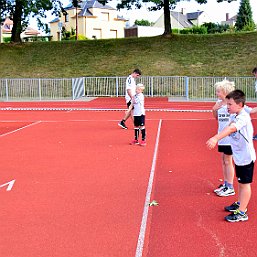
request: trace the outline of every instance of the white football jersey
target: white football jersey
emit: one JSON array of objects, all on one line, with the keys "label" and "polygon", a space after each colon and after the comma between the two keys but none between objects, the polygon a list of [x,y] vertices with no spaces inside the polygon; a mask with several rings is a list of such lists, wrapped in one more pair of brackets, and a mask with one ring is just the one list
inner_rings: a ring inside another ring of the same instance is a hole
[{"label": "white football jersey", "polygon": [[127,92],[128,89],[132,90],[131,91],[132,96],[134,96],[136,92],[135,93],[136,87],[136,83],[134,78],[133,78],[130,74],[126,80],[126,92],[125,99],[127,104],[131,99]]},{"label": "white football jersey", "polygon": [[138,93],[140,94],[136,94],[133,99],[133,103],[134,107],[133,112],[133,116],[138,116],[145,115],[144,101],[144,97],[143,93]]},{"label": "white football jersey", "polygon": [[251,121],[250,115],[243,109],[242,110],[238,115],[232,115],[230,116],[232,124],[236,127],[237,131],[231,134],[230,135],[230,141],[232,149],[233,154],[233,158],[236,165],[241,166],[247,165],[256,160],[256,155],[254,147],[252,137],[253,139],[253,127]]}]

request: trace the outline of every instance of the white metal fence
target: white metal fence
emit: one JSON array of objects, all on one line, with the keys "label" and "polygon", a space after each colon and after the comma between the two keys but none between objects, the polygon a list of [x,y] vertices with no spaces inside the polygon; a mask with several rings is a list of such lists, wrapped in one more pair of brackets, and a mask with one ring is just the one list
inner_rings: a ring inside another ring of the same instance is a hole
[{"label": "white metal fence", "polygon": [[[81,78],[35,79],[12,79],[8,78],[4,79],[0,79],[0,101],[31,100],[74,100],[84,96],[97,97],[101,97],[105,96],[116,97],[125,95],[125,85],[126,77],[84,77]],[[153,97],[169,97],[182,100],[216,100],[215,87],[214,88],[215,83],[224,79],[224,77],[192,77],[170,76],[142,76],[137,81],[137,83],[143,83],[146,88],[144,92],[146,96]],[[255,79],[252,77],[227,77],[226,79],[235,82],[236,88],[244,91],[248,101],[256,100],[256,96],[254,86]]]}]

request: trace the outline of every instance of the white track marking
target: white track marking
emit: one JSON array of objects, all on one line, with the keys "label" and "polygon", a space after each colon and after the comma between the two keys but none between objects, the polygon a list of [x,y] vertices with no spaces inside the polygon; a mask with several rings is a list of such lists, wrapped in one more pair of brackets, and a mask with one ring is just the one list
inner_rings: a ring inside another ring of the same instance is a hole
[{"label": "white track marking", "polygon": [[27,125],[15,130],[5,133],[1,135],[0,136],[1,137],[3,137],[10,134],[15,133],[16,133],[16,132],[21,130],[35,125],[39,123],[41,123],[41,121],[36,121],[38,122],[35,122],[31,124]]},{"label": "white track marking", "polygon": [[4,184],[0,185],[0,188],[7,186],[7,187],[6,191],[10,191],[12,188],[15,182],[15,180],[13,180]]},{"label": "white track marking", "polygon": [[158,148],[159,144],[160,133],[162,121],[163,120],[159,120],[158,132],[157,133],[155,146],[154,153],[151,170],[149,179],[148,184],[145,201],[144,206],[143,214],[141,224],[140,231],[137,243],[137,247],[135,257],[140,257],[142,256],[145,238],[146,229],[148,216],[150,199],[151,197],[153,183],[155,172],[156,163],[157,157]]}]

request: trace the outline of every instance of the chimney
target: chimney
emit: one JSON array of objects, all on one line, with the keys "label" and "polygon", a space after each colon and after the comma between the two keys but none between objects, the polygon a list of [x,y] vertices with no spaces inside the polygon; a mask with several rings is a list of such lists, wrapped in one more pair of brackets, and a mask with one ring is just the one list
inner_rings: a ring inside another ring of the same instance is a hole
[{"label": "chimney", "polygon": [[226,13],[226,21],[230,20],[229,19],[229,13]]}]

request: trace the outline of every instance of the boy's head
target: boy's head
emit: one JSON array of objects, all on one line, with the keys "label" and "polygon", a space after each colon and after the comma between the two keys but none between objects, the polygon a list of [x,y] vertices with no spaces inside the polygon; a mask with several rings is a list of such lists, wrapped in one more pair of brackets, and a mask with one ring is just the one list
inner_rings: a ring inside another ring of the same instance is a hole
[{"label": "boy's head", "polygon": [[223,99],[225,99],[225,96],[235,89],[235,85],[234,82],[231,82],[227,80],[222,80],[224,81],[218,82],[215,84],[216,89],[216,93],[218,97],[218,98]]},{"label": "boy's head", "polygon": [[229,114],[230,113],[239,113],[244,106],[245,104],[246,98],[244,92],[240,90],[235,90],[231,92],[226,96],[227,102],[227,106]]},{"label": "boy's head", "polygon": [[138,78],[137,77],[141,76],[141,71],[139,69],[135,69],[132,74],[133,79],[134,78]]},{"label": "boy's head", "polygon": [[144,91],[145,87],[143,84],[137,84],[136,87],[136,93],[142,93]]}]

